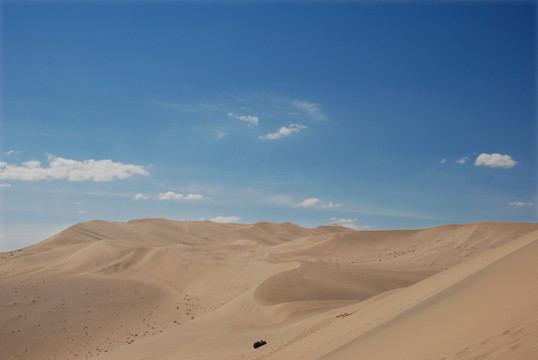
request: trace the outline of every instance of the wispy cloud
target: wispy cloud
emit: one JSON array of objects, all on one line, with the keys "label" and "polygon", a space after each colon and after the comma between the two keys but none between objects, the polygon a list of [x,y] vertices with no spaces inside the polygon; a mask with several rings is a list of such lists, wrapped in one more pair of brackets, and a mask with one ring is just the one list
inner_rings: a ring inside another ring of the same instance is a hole
[{"label": "wispy cloud", "polygon": [[308,128],[304,125],[291,123],[288,127],[282,127],[277,131],[276,132],[267,134],[262,136],[260,134],[259,138],[263,140],[275,140],[280,139],[280,138],[289,136],[294,133],[296,133],[302,130]]},{"label": "wispy cloud", "polygon": [[240,216],[217,216],[213,218],[208,219],[211,221],[221,223],[234,223],[238,222],[241,218]]},{"label": "wispy cloud", "polygon": [[18,150],[8,150],[10,151],[6,151],[4,154],[8,156],[15,154],[18,154],[22,152]]},{"label": "wispy cloud", "polygon": [[447,161],[446,157],[445,159],[444,157],[440,162],[440,164],[445,164]]},{"label": "wispy cloud", "polygon": [[327,209],[331,209],[343,206],[332,201],[326,202],[316,197],[306,198],[299,202],[297,202],[296,198],[293,196],[285,194],[258,194],[258,191],[253,189],[244,189],[244,192],[249,194],[250,196],[255,195],[258,197],[258,200],[264,203],[277,206],[288,207],[302,208],[315,207]]},{"label": "wispy cloud", "polygon": [[104,160],[88,160],[80,161],[58,157],[48,154],[49,167],[42,167],[40,161],[34,160],[23,162],[22,165],[14,165],[4,162],[0,162],[0,179],[5,180],[12,180],[33,181],[57,179],[66,179],[69,181],[86,181],[91,180],[97,182],[111,181],[115,179],[125,179],[135,175],[142,175],[146,176],[150,173],[142,166],[117,162],[108,159]]},{"label": "wispy cloud", "polygon": [[299,207],[306,207],[321,206],[322,208],[329,209],[340,207],[343,205],[335,203],[332,201],[327,202],[329,203],[322,203],[321,199],[315,198],[308,198],[297,204],[294,206]]},{"label": "wispy cloud", "polygon": [[330,201],[327,203],[322,205],[323,208],[331,208],[340,207],[343,205],[334,203],[331,201]]},{"label": "wispy cloud", "polygon": [[342,226],[350,228],[356,230],[364,230],[370,228],[370,226],[368,225],[359,225],[357,224],[358,220],[357,218],[340,218],[332,217],[330,220],[334,223]]},{"label": "wispy cloud", "polygon": [[11,187],[11,184],[6,183],[2,183],[1,185],[0,183],[0,188],[4,188]]},{"label": "wispy cloud", "polygon": [[295,206],[300,207],[309,207],[317,205],[320,201],[320,199],[316,198],[307,198],[300,203]]},{"label": "wispy cloud", "polygon": [[198,194],[190,194],[186,195],[169,191],[170,192],[162,193],[158,194],[157,200],[198,200],[205,199],[204,195]]},{"label": "wispy cloud", "polygon": [[325,120],[326,118],[321,109],[319,104],[306,102],[304,101],[294,101],[293,104],[295,107],[303,112],[311,118],[315,120]]},{"label": "wispy cloud", "polygon": [[185,196],[186,201],[187,200],[198,200],[205,199],[205,197],[203,195],[199,194],[189,194]]},{"label": "wispy cloud", "polygon": [[256,125],[256,127],[259,123],[259,119],[258,116],[250,115],[238,115],[230,112],[229,114],[228,112],[228,116],[242,121],[247,123],[250,125]]},{"label": "wispy cloud", "polygon": [[489,154],[483,153],[476,158],[474,166],[478,166],[495,167],[510,168],[514,167],[517,163],[517,161],[513,160],[510,155],[503,155],[496,153]]},{"label": "wispy cloud", "polygon": [[341,218],[331,217],[331,219],[329,219],[335,223],[340,224],[346,224],[355,223],[359,220],[356,218]]},{"label": "wispy cloud", "polygon": [[510,202],[509,205],[519,207],[525,207],[532,206],[535,204],[531,202],[527,202],[515,201],[514,202]]},{"label": "wispy cloud", "polygon": [[221,139],[227,136],[228,136],[229,133],[227,131],[217,130],[216,133],[216,137],[219,139]]},{"label": "wispy cloud", "polygon": [[465,164],[469,159],[469,157],[468,156],[464,156],[456,160],[456,164],[457,163],[461,165]]},{"label": "wispy cloud", "polygon": [[138,193],[134,195],[134,199],[137,200],[146,200],[147,198],[147,196],[141,193]]}]

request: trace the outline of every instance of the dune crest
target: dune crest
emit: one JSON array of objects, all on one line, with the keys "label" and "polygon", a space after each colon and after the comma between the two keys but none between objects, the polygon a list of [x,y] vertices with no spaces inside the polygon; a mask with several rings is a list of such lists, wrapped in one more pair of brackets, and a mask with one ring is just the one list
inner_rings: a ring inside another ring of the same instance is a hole
[{"label": "dune crest", "polygon": [[[90,358],[113,359],[344,359],[362,357],[372,359],[502,359],[506,358],[531,359],[538,351],[538,291],[534,283],[538,275],[535,259],[538,255],[538,224],[508,223],[480,223],[440,226],[428,229],[393,231],[355,231],[336,225],[305,228],[289,223],[222,224],[209,221],[183,222],[164,219],[142,219],[121,223],[94,221],[77,224],[35,245],[19,250],[0,254],[0,347],[5,359]],[[254,351],[251,344],[262,339],[268,344]]]}]

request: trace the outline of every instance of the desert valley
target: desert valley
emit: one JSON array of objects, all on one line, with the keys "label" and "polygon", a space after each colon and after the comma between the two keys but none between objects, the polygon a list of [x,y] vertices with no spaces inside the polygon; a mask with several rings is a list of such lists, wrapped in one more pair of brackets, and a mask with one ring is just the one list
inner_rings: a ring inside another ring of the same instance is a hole
[{"label": "desert valley", "polygon": [[[442,226],[417,230],[383,231],[356,231],[336,225],[304,228],[288,223],[225,224],[208,221],[184,222],[161,219],[143,219],[120,223],[94,221],[77,224],[35,245],[15,251],[0,253],[0,346],[2,359],[332,359],[429,359],[535,359],[538,352],[538,224],[493,222]],[[254,350],[253,343],[261,339],[268,343]]]}]

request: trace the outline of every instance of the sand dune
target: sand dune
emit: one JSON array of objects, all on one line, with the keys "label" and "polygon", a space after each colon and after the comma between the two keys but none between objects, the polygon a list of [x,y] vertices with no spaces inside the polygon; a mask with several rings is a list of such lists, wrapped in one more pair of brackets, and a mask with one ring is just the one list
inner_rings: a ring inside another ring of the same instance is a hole
[{"label": "sand dune", "polygon": [[[3,359],[325,359],[534,359],[538,349],[538,268],[535,261],[538,255],[538,224],[502,223],[481,223],[441,226],[429,229],[397,231],[354,231],[336,225],[307,229],[289,223],[221,224],[210,222],[181,222],[162,219],[143,219],[122,223],[95,221],[78,224],[33,246],[0,255],[0,347]],[[268,345],[253,350],[252,343],[263,338]]]},{"label": "sand dune", "polygon": [[[407,289],[414,296],[444,284],[432,294],[427,294],[415,304],[411,304],[403,311],[324,357],[324,359],[348,359],[351,354],[360,358],[377,359],[394,359],[405,353],[407,358],[420,359],[444,358],[449,359],[535,359],[538,348],[538,290],[536,283],[538,272],[536,261],[538,254],[537,231],[521,239],[516,246],[510,244],[445,272]],[[399,307],[406,301],[397,297]],[[391,347],[381,345],[390,340]]]}]

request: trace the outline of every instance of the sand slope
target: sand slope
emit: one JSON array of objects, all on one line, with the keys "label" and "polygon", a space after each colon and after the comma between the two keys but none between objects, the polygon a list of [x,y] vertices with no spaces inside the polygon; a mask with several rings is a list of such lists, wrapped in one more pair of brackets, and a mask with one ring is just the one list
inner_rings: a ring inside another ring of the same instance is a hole
[{"label": "sand slope", "polygon": [[[538,267],[535,262],[538,257],[538,231],[518,242],[516,248],[511,244],[460,266],[450,269],[441,276],[425,280],[423,284],[411,289],[415,294],[430,290],[441,282],[448,282],[433,294],[424,297],[421,301],[387,320],[382,324],[326,356],[322,359],[348,359],[353,355],[359,358],[378,359],[396,359],[405,354],[405,358],[422,359],[444,358],[449,359],[535,359],[538,349],[538,288],[536,281],[538,277]],[[383,346],[385,342],[390,342],[390,346]]]},{"label": "sand slope", "polygon": [[[70,359],[74,358],[125,359],[403,359],[531,359],[537,353],[538,333],[538,267],[534,264],[538,254],[538,224],[482,223],[443,226],[420,230],[394,231],[354,231],[336,225],[307,229],[289,223],[221,224],[210,222],[180,222],[163,219],[144,219],[121,223],[95,221],[78,224],[31,247],[0,255],[0,347],[3,359]],[[254,351],[251,343],[262,338],[269,344]]]}]

